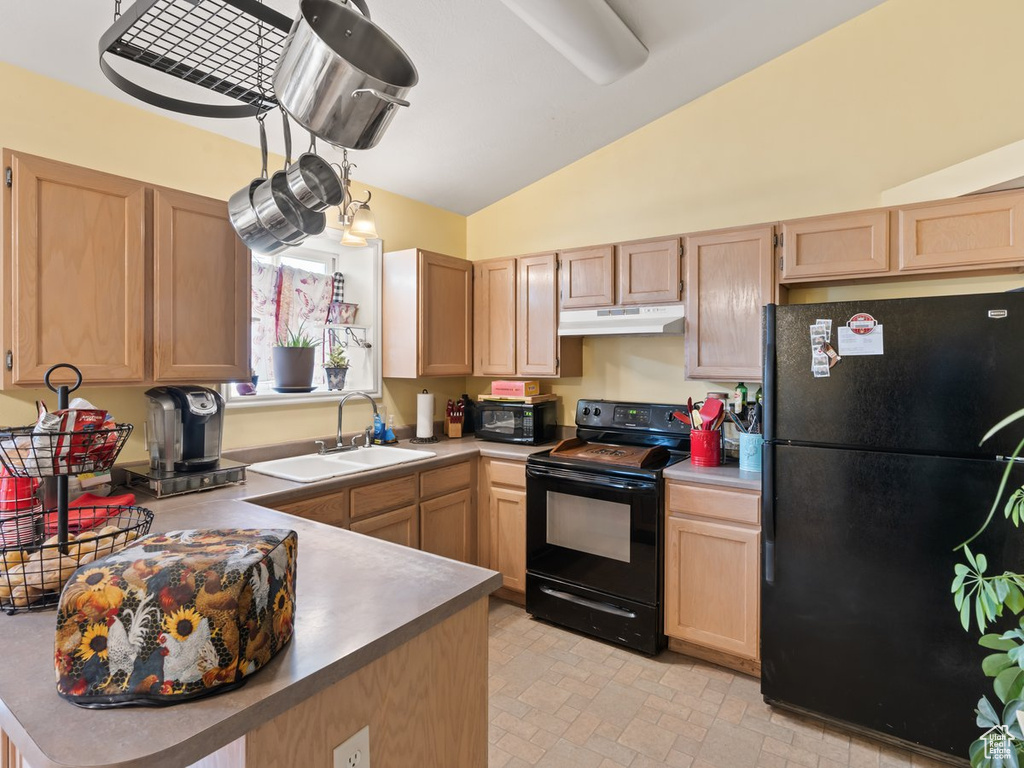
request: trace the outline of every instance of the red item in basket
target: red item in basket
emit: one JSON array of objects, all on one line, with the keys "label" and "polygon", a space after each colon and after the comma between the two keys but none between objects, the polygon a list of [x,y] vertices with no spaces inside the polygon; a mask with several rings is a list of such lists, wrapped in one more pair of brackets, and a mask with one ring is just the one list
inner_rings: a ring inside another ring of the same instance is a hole
[{"label": "red item in basket", "polygon": [[[109,518],[117,515],[122,507],[135,505],[136,497],[132,493],[116,496],[102,497],[87,492],[69,504],[69,533],[79,533],[100,526]],[[58,529],[58,517],[56,511],[46,513],[45,528],[47,535],[56,533]]]},{"label": "red item in basket", "polygon": [[0,466],[0,513],[5,512],[23,511],[31,508],[36,504],[35,494],[40,482],[34,478],[13,477],[5,467]]}]

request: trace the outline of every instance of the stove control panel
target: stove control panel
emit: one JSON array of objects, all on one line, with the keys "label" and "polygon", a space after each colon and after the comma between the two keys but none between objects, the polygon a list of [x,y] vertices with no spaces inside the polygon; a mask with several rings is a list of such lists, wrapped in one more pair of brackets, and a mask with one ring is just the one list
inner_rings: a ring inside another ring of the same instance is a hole
[{"label": "stove control panel", "polygon": [[653,432],[669,432],[685,434],[689,431],[688,426],[674,417],[673,412],[679,410],[685,410],[685,406],[663,404],[635,403],[599,400],[579,400],[577,404],[576,423],[578,427],[607,429],[612,430],[620,429]]}]

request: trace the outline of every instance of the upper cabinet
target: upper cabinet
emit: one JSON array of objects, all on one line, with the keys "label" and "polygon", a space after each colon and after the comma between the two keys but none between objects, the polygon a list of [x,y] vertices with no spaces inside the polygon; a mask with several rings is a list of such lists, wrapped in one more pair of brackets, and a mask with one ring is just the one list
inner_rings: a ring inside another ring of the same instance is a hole
[{"label": "upper cabinet", "polygon": [[465,260],[417,249],[384,253],[383,283],[383,377],[416,378],[424,376],[461,376],[471,374],[473,369],[473,264]]},{"label": "upper cabinet", "polygon": [[780,283],[814,281],[886,273],[889,269],[889,254],[888,211],[879,210],[780,222],[779,237],[781,241],[780,262]]},{"label": "upper cabinet", "polygon": [[474,262],[474,374],[480,376],[516,376],[516,283],[517,267],[515,258]]},{"label": "upper cabinet", "polygon": [[981,195],[895,209],[893,215],[899,259],[898,267],[901,272],[944,272],[1024,263],[1024,193],[1017,192]]},{"label": "upper cabinet", "polygon": [[76,364],[89,384],[140,384],[148,382],[222,382],[246,378],[249,373],[249,254],[229,226],[226,203],[171,190],[156,189],[137,181],[5,150],[4,167],[10,169],[10,187],[4,187],[3,310],[0,316],[4,346],[3,386],[40,386],[47,368],[60,361]]},{"label": "upper cabinet", "polygon": [[561,305],[562,309],[609,306],[615,303],[614,280],[614,250],[612,246],[600,246],[602,247],[577,249],[560,252],[561,270]]},{"label": "upper cabinet", "polygon": [[693,235],[685,237],[686,278],[685,282],[687,338],[686,347],[686,378],[720,380],[759,380],[762,374],[761,329],[762,307],[772,300],[773,278],[773,229],[768,226]]},{"label": "upper cabinet", "polygon": [[173,190],[158,188],[153,191],[153,355],[155,380],[172,382],[245,380],[249,369],[250,287],[251,272],[248,250],[236,235],[228,218],[226,203]]},{"label": "upper cabinet", "polygon": [[562,338],[557,335],[558,311],[558,263],[556,254],[548,253],[523,257],[476,262],[474,266],[475,283],[474,346],[474,374],[481,376],[510,376],[551,378],[582,375],[582,341],[579,337]]},{"label": "upper cabinet", "polygon": [[633,304],[669,303],[680,301],[682,292],[680,239],[676,238],[620,244],[615,247],[616,257],[616,302],[624,305]]}]

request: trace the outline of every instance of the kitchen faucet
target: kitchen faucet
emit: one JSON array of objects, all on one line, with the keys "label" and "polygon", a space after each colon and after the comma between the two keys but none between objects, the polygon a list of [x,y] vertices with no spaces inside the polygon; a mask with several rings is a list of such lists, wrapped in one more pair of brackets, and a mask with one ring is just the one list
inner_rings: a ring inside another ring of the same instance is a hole
[{"label": "kitchen faucet", "polygon": [[[338,413],[336,447],[331,449],[326,448],[324,441],[314,441],[319,447],[319,453],[323,454],[353,450],[360,446],[356,445],[357,434],[352,437],[351,444],[347,446],[343,444],[343,407],[350,398],[357,396],[365,398],[372,405],[374,417],[379,414],[374,399],[364,392],[356,391],[346,395],[339,401]],[[374,424],[365,429],[363,435],[363,447],[372,447],[373,439]]]}]

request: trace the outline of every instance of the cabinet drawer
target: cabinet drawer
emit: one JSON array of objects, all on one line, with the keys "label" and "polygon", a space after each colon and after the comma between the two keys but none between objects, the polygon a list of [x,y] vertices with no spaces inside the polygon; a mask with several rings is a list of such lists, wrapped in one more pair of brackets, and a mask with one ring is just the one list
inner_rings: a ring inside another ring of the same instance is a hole
[{"label": "cabinet drawer", "polygon": [[352,520],[361,518],[398,507],[416,503],[416,479],[414,474],[403,477],[351,489],[350,514]]},{"label": "cabinet drawer", "polygon": [[471,467],[469,461],[462,463],[422,472],[420,476],[420,499],[427,499],[456,490],[468,488],[471,483]]},{"label": "cabinet drawer", "polygon": [[416,505],[411,505],[353,523],[350,529],[354,532],[414,548],[419,548],[419,522]]},{"label": "cabinet drawer", "polygon": [[525,489],[526,485],[525,462],[515,462],[492,460],[489,464],[489,480],[492,485],[505,485]]},{"label": "cabinet drawer", "polygon": [[707,486],[670,482],[667,489],[667,506],[669,514],[681,514],[726,520],[754,525],[760,525],[760,493]]},{"label": "cabinet drawer", "polygon": [[348,490],[279,505],[278,509],[283,512],[338,527],[348,527]]}]

